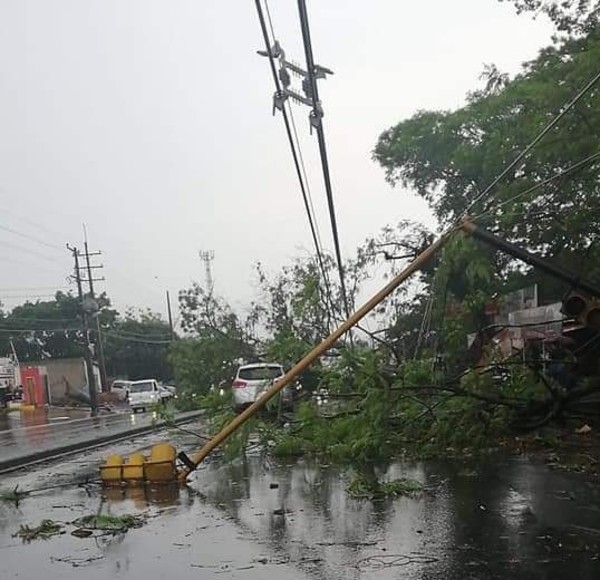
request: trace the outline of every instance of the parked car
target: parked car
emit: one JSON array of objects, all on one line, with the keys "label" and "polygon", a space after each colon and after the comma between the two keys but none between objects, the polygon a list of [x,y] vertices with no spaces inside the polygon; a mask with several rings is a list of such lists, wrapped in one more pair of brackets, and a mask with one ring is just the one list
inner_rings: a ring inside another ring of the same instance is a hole
[{"label": "parked car", "polygon": [[135,414],[139,410],[145,412],[147,408],[151,407],[156,404],[162,402],[159,385],[155,379],[145,379],[131,382],[129,389],[129,395],[128,400],[130,408],[131,408]]},{"label": "parked car", "polygon": [[118,379],[113,381],[110,390],[117,395],[119,401],[126,401],[128,397],[129,393],[129,389],[132,381],[126,380],[122,380]]},{"label": "parked car", "polygon": [[168,386],[160,384],[159,385],[159,391],[161,402],[165,403],[170,400],[176,397],[173,389],[173,387]]},{"label": "parked car", "polygon": [[160,387],[170,393],[170,397],[168,398],[177,398],[177,391],[175,386],[173,385],[165,385],[161,384]]},{"label": "parked car", "polygon": [[[285,374],[283,366],[275,363],[256,363],[243,365],[239,367],[232,385],[234,408],[236,412],[240,412],[257,400],[279,379]],[[292,406],[294,397],[294,392],[299,386],[297,382],[295,385],[286,386],[283,390],[282,395],[282,399],[284,406],[288,408]]]}]

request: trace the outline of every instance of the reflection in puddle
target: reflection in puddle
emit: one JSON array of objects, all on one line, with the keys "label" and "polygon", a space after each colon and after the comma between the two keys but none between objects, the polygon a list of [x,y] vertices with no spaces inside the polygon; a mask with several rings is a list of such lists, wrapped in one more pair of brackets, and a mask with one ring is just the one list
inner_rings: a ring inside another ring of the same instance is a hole
[{"label": "reflection in puddle", "polygon": [[[594,580],[600,576],[600,563],[596,557],[599,541],[585,541],[586,549],[571,549],[575,544],[566,537],[573,531],[573,509],[565,510],[560,503],[548,501],[549,479],[557,480],[552,485],[567,484],[546,468],[516,461],[481,463],[466,471],[463,464],[394,464],[376,471],[381,481],[405,477],[423,482],[429,491],[420,497],[406,497],[376,501],[351,499],[345,489],[354,474],[341,468],[305,462],[284,466],[266,464],[263,457],[257,456],[226,466],[211,465],[194,481],[211,503],[226,511],[243,530],[270,546],[282,558],[323,578],[363,578],[377,572],[377,579],[416,578],[519,578],[546,577],[548,562],[552,561],[554,579],[571,579],[575,568],[577,578]],[[593,499],[589,488],[584,488],[588,502]]]},{"label": "reflection in puddle", "polygon": [[[109,503],[117,504],[123,502],[132,502],[135,508],[141,511],[150,506],[157,506],[162,508],[179,505],[181,503],[180,496],[182,492],[182,487],[178,484],[161,484],[163,485],[127,486],[117,486],[104,488],[103,493],[104,499]],[[189,495],[184,488],[183,493]]]}]

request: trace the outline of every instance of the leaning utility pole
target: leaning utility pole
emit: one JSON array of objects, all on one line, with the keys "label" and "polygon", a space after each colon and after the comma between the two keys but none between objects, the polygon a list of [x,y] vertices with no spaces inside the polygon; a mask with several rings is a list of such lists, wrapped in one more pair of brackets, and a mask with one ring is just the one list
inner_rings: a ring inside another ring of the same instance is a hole
[{"label": "leaning utility pole", "polygon": [[170,294],[168,290],[166,292],[166,297],[167,309],[168,319],[170,330],[171,336],[171,340],[174,340],[175,336],[173,321],[171,305]]},{"label": "leaning utility pole", "polygon": [[87,376],[91,410],[93,415],[96,414],[98,407],[96,385],[95,376],[94,372],[89,334],[89,325],[88,314],[84,305],[84,299],[82,286],[81,271],[79,264],[80,253],[76,247],[72,247],[67,243],[67,249],[72,253],[74,260],[74,276],[77,286],[78,297],[83,319],[83,328],[85,337],[84,348],[84,356],[86,367]]},{"label": "leaning utility pole", "polygon": [[[92,300],[95,300],[94,281],[103,281],[105,278],[94,278],[92,274],[92,269],[102,269],[104,265],[91,265],[90,257],[101,255],[101,252],[94,252],[90,253],[88,249],[87,233],[84,226],[84,253],[79,253],[78,257],[85,257],[86,262],[87,280],[89,291],[89,295]],[[95,317],[95,325],[96,343],[98,347],[98,359],[101,377],[101,390],[104,392],[108,391],[107,377],[103,343],[99,318],[98,313]]]}]

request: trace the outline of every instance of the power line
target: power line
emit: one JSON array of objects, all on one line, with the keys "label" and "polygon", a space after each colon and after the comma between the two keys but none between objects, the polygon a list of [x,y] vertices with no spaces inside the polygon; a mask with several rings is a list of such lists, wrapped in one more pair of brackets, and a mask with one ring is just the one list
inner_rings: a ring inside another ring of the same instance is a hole
[{"label": "power line", "polygon": [[37,332],[82,332],[81,327],[49,328],[30,328],[26,329],[22,328],[16,328],[0,327],[0,332],[7,333],[20,333],[18,334]]},{"label": "power line", "polygon": [[145,338],[158,340],[170,338],[171,336],[170,331],[166,331],[163,333],[150,334],[138,333],[120,329],[117,328],[110,330],[106,332],[115,333],[125,336],[129,336],[135,338],[145,339]]},{"label": "power line", "polygon": [[54,322],[58,323],[77,322],[80,320],[76,318],[55,318],[57,319],[49,318],[41,318],[33,317],[29,318],[27,317],[15,317],[10,315],[5,318],[0,319],[0,324],[10,322]]},{"label": "power line", "polygon": [[130,342],[139,343],[159,345],[165,345],[173,343],[172,339],[162,340],[156,340],[144,339],[133,337],[125,336],[118,333],[110,332],[105,332],[105,335],[113,338],[121,340]]},{"label": "power line", "polygon": [[[599,158],[600,158],[600,152],[597,152],[572,165],[552,176],[515,195],[508,199],[494,205],[494,209],[498,209],[512,203],[518,199],[527,195],[551,183],[564,177],[577,170],[582,168],[589,163]],[[487,215],[492,215],[492,211],[488,209],[473,217],[473,219],[478,219]]]},{"label": "power line", "polygon": [[[308,220],[312,238],[323,279],[328,307],[329,318],[331,318],[332,297],[330,285],[321,250],[320,238],[314,216],[314,210],[303,160],[299,147],[299,142],[290,107],[290,116],[285,106],[285,100],[275,63],[275,58],[268,34],[260,0],[255,0],[256,7],[267,54],[276,90],[274,98],[275,109],[279,102],[283,118],[289,144],[303,200],[305,210]],[[265,2],[274,46],[278,46],[275,39],[272,21],[268,7],[268,3]],[[295,134],[297,147],[294,141]],[[289,121],[291,116],[292,125]]]},{"label": "power line", "polygon": [[558,123],[600,79],[600,72],[598,72],[576,95],[572,100],[563,107],[560,111],[517,156],[480,194],[470,203],[465,211],[465,215],[480,201],[512,170]]},{"label": "power line", "polygon": [[322,242],[313,202],[310,185],[307,175],[303,156],[297,131],[296,125],[291,104],[288,103],[289,116],[293,133],[294,139],[303,176],[307,194],[307,196],[314,222],[314,226],[318,243],[322,252]]},{"label": "power line", "polygon": [[36,251],[21,247],[11,243],[4,240],[0,240],[0,244],[4,245],[8,247],[17,251],[26,253],[43,259],[47,261],[54,262],[62,265],[62,262],[56,258],[44,255]]},{"label": "power line", "polygon": [[37,294],[33,295],[27,294],[23,294],[25,295],[4,295],[0,296],[0,299],[20,299],[41,298],[53,298],[57,295],[53,294]]},{"label": "power line", "polygon": [[62,234],[28,218],[22,216],[12,211],[9,211],[4,208],[1,208],[0,212],[5,214],[10,215],[32,226],[37,229],[45,232],[50,234],[54,236],[58,239],[62,239]]},{"label": "power line", "polygon": [[[26,260],[25,261],[17,259],[4,255],[0,255],[0,261],[2,261],[17,265],[18,266],[23,266],[23,264],[31,263]],[[36,262],[35,266],[37,270],[38,269],[42,269],[46,271],[51,273],[56,274],[58,268],[52,268],[44,264],[39,264],[41,263]]]},{"label": "power line", "polygon": [[62,252],[63,248],[59,246],[45,241],[35,237],[28,234],[23,233],[13,229],[6,226],[0,225],[0,229],[18,236],[24,238],[39,244]]},{"label": "power line", "polygon": [[304,0],[298,0],[298,5],[307,69],[307,79],[309,84],[313,110],[310,116],[311,124],[316,129],[321,160],[322,169],[326,192],[332,232],[341,288],[346,314],[349,318],[351,312],[347,294],[342,260],[340,248],[338,229],[333,196],[322,117],[323,113],[319,99],[315,73],[316,69],[314,61],[306,5]]},{"label": "power line", "polygon": [[70,288],[68,287],[44,286],[39,287],[22,287],[4,288],[0,288],[0,292],[26,291],[33,291],[52,290],[56,289],[57,291],[64,290],[70,290]]}]

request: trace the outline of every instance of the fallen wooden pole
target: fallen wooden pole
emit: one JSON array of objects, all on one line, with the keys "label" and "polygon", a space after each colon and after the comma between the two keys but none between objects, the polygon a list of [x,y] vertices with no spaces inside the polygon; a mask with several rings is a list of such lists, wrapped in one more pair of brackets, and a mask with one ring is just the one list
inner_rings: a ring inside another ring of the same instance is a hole
[{"label": "fallen wooden pole", "polygon": [[381,290],[353,314],[324,340],[306,355],[279,380],[256,401],[236,417],[214,436],[195,454],[190,458],[186,458],[186,466],[179,472],[179,481],[185,481],[190,473],[217,447],[263,407],[266,403],[291,382],[337,342],[341,337],[396,289],[413,274],[421,268],[448,240],[455,230],[451,230],[442,236],[420,254],[401,272],[395,277]]}]

